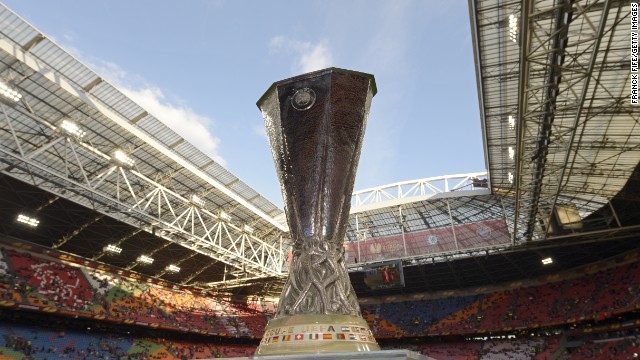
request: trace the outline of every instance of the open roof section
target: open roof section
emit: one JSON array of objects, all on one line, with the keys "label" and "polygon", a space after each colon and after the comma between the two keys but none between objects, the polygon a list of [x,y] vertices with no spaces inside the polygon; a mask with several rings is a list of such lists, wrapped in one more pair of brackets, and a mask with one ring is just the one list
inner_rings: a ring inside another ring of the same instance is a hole
[{"label": "open roof section", "polygon": [[503,195],[513,242],[540,240],[553,236],[555,229],[549,230],[556,210],[576,208],[582,220],[606,205],[623,187],[640,161],[640,109],[629,104],[630,90],[630,35],[629,26],[630,6],[628,1],[526,1],[469,0],[486,159],[492,193]]},{"label": "open roof section", "polygon": [[[164,238],[258,276],[279,274],[283,260],[280,244],[287,230],[282,211],[221,166],[174,132],[90,69],[4,6],[0,4],[0,80],[22,94],[20,102],[3,101],[0,116],[3,126],[0,135],[2,158],[2,172],[129,224],[156,233]],[[119,166],[113,153],[119,148],[133,161],[133,165]],[[85,134],[78,136],[62,126],[64,119],[73,123]]]}]

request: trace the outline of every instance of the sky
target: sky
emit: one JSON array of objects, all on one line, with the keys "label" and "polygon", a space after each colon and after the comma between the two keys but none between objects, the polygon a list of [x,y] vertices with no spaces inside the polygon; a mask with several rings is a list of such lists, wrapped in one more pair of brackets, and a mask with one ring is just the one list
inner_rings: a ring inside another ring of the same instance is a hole
[{"label": "sky", "polygon": [[331,66],[370,73],[375,76],[378,92],[372,101],[354,191],[397,182],[437,176],[485,171],[485,165],[467,1],[405,0],[315,0],[299,1],[269,0],[196,0],[184,1],[152,0],[3,0],[4,4],[81,61],[87,65],[265,197],[282,208],[283,203],[261,114],[255,103],[274,81]]}]

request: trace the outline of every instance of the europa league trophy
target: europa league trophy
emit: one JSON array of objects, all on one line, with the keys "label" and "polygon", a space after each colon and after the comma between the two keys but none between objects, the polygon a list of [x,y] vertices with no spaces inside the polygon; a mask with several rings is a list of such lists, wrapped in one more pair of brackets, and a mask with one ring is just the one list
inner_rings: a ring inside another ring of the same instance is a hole
[{"label": "europa league trophy", "polygon": [[345,266],[343,242],[349,215],[351,196],[367,118],[372,98],[377,91],[373,75],[335,68],[329,68],[274,83],[257,103],[263,115],[284,199],[288,223],[293,242],[293,256],[288,277],[280,298],[277,314],[268,324],[256,355],[306,354],[340,352],[377,351],[379,347],[362,315]]}]

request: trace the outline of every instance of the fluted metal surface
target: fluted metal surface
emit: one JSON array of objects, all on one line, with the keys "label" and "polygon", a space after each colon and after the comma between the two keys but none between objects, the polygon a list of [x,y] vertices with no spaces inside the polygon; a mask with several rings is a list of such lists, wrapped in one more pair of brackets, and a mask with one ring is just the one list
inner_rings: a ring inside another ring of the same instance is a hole
[{"label": "fluted metal surface", "polygon": [[343,243],[350,207],[351,196],[367,118],[371,100],[376,91],[373,75],[332,68],[285,80],[275,83],[258,103],[263,114],[284,199],[288,223],[294,243],[289,278],[284,287],[276,317],[305,314],[348,315],[360,316],[359,306],[345,267]]}]

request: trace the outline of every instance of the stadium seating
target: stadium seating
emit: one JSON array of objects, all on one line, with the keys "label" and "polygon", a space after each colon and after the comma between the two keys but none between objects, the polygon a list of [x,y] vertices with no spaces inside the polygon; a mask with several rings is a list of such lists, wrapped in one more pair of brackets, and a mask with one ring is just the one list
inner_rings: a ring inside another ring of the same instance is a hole
[{"label": "stadium seating", "polygon": [[401,342],[397,343],[385,344],[382,348],[389,349],[404,348],[419,352],[437,360],[529,360],[533,359],[540,360],[548,360],[555,357],[560,349],[558,336],[550,337],[528,337],[513,339],[490,339],[486,340],[472,339],[464,341],[442,341],[439,339],[430,339],[420,344]]},{"label": "stadium seating", "polygon": [[53,312],[64,310],[83,315],[150,326],[161,326],[183,331],[195,331],[205,333],[258,338],[262,336],[269,315],[273,313],[273,309],[264,313],[248,308],[246,304],[237,304],[186,292],[165,288],[92,268],[80,268],[67,265],[56,259],[47,258],[33,253],[6,248],[2,248],[0,267],[0,300],[17,303],[25,303],[44,311]]},{"label": "stadium seating", "polygon": [[[58,331],[30,326],[10,324],[1,324],[0,329],[0,335],[4,341],[2,351],[7,355],[7,348],[21,355],[29,355],[35,358],[48,359],[55,359],[63,357],[72,357],[76,356],[97,359],[105,357],[114,358],[126,354],[132,346],[132,340],[119,337],[93,335],[76,331],[72,332],[62,330]],[[14,356],[7,356],[10,358],[23,358]]]},{"label": "stadium seating", "polygon": [[[7,247],[0,247],[0,300],[5,307],[28,305],[40,311],[57,312],[144,326],[234,337],[261,338],[268,320],[275,309],[271,303],[265,312],[259,304],[237,304],[224,299],[165,287],[98,268],[72,266],[52,257]],[[595,265],[588,270],[556,275],[552,278],[509,286],[482,294],[454,296],[450,294],[419,300],[380,301],[362,306],[363,315],[378,338],[391,338],[445,334],[469,334],[567,324],[583,321],[603,321],[618,313],[634,311],[640,304],[640,262],[634,259],[601,267]]]},{"label": "stadium seating", "polygon": [[6,250],[5,252],[15,276],[26,281],[17,283],[18,287],[25,295],[29,294],[28,298],[33,305],[54,306],[77,311],[88,309],[93,299],[93,291],[78,268],[69,266],[57,261],[49,261],[33,256],[29,253],[21,253],[11,250]]},{"label": "stadium seating", "polygon": [[92,332],[89,328],[86,332],[64,329],[57,330],[29,325],[19,325],[0,321],[0,359],[58,359],[62,358],[79,359],[152,359],[162,360],[185,359],[199,359],[219,357],[248,357],[254,354],[255,346],[247,345],[233,345],[187,341],[173,341],[162,339],[141,338],[122,334],[113,334],[98,332]]},{"label": "stadium seating", "polygon": [[[465,334],[492,331],[504,331],[521,328],[534,328],[594,320],[603,320],[615,313],[633,311],[640,303],[640,262],[633,262],[580,276],[571,276],[542,284],[495,291],[491,293],[475,296],[448,297],[437,299],[408,301],[364,306],[365,314],[366,319],[378,337],[392,337],[398,334],[404,334],[416,336],[434,334]],[[401,311],[401,309],[411,309],[411,311]]]},{"label": "stadium seating", "polygon": [[372,319],[379,319],[379,321],[370,325],[377,330],[377,335],[381,336],[414,335],[414,336],[427,334],[427,331],[441,322],[456,322],[460,320],[457,314],[468,306],[472,306],[477,300],[479,296],[465,296],[458,297],[417,301],[406,301],[398,303],[386,303],[362,306],[370,314],[376,314]]}]

